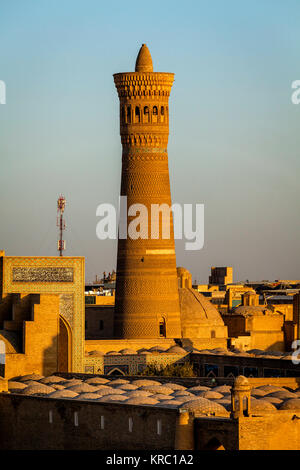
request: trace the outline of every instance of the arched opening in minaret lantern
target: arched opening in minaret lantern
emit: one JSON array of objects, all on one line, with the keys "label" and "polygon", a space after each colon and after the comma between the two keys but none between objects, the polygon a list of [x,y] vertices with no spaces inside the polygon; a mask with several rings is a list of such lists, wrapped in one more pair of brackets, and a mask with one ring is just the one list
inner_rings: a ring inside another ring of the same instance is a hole
[{"label": "arched opening in minaret lantern", "polygon": [[144,108],[144,123],[148,123],[149,121],[149,108],[150,107],[146,106]]},{"label": "arched opening in minaret lantern", "polygon": [[131,123],[131,106],[128,106],[127,109],[127,123]]},{"label": "arched opening in minaret lantern", "polygon": [[135,122],[139,123],[140,121],[140,109],[137,105],[135,108]]}]

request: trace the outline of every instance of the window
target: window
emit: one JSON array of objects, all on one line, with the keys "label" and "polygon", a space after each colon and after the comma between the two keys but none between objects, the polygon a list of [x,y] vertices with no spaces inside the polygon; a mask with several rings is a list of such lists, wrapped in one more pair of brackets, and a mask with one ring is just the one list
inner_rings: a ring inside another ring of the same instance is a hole
[{"label": "window", "polygon": [[124,122],[125,122],[125,111],[124,107],[122,107],[121,112],[121,121]]},{"label": "window", "polygon": [[133,430],[133,418],[131,417],[129,417],[129,422],[128,420],[129,428],[129,429],[130,434]]},{"label": "window", "polygon": [[148,106],[145,106],[144,109],[144,115],[149,114],[149,110]]},{"label": "window", "polygon": [[78,412],[74,412],[74,426],[78,427],[79,422],[78,417]]},{"label": "window", "polygon": [[53,411],[51,410],[49,410],[49,423],[52,424],[53,422]]},{"label": "window", "polygon": [[162,434],[162,421],[163,420],[159,419],[157,421],[157,434],[160,435]]},{"label": "window", "polygon": [[103,430],[104,430],[105,426],[105,419],[103,415],[100,417],[100,429]]},{"label": "window", "polygon": [[103,330],[104,328],[104,322],[105,321],[101,320],[99,322],[99,330]]},{"label": "window", "polygon": [[162,105],[161,110],[161,114],[163,117],[164,113],[164,108]]},{"label": "window", "polygon": [[152,122],[157,123],[158,109],[155,105],[153,108],[152,118]]},{"label": "window", "polygon": [[211,330],[211,338],[216,338],[216,332],[213,330]]}]

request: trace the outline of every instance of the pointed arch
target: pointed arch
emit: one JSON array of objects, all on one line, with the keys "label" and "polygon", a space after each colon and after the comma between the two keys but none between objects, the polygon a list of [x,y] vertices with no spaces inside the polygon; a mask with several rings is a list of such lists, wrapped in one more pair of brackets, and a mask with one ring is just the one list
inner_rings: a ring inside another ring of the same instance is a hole
[{"label": "pointed arch", "polygon": [[122,370],[117,367],[114,367],[113,369],[109,371],[107,375],[121,375],[125,376],[125,374]]},{"label": "pointed arch", "polygon": [[71,371],[72,365],[72,331],[70,326],[68,322],[59,314],[59,323],[58,346],[57,368],[59,372],[67,372]]}]

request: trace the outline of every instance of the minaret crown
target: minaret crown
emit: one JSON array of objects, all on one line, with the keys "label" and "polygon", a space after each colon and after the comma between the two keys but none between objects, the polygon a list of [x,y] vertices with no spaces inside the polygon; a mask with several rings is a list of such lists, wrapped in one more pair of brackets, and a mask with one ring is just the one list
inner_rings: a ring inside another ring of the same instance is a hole
[{"label": "minaret crown", "polygon": [[153,72],[153,67],[152,58],[149,50],[146,44],[143,44],[139,51],[136,61],[135,70],[135,72]]}]

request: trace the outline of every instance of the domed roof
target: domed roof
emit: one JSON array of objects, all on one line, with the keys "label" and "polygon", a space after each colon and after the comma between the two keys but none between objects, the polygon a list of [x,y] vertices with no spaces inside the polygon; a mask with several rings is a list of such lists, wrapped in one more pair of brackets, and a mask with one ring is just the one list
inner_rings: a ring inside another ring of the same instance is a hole
[{"label": "domed roof", "polygon": [[167,401],[172,401],[172,399],[173,397],[166,394],[160,393],[155,393],[157,394],[153,394],[152,398],[153,398],[157,400],[164,401],[169,400]]},{"label": "domed roof", "polygon": [[192,274],[188,271],[188,269],[179,266],[178,268],[177,266],[177,274],[184,274],[186,273],[190,275]]},{"label": "domed roof", "polygon": [[48,385],[51,384],[62,384],[67,381],[66,380],[65,378],[53,375],[41,379],[40,382],[41,383]]},{"label": "domed roof", "polygon": [[172,394],[177,398],[182,397],[193,397],[194,395],[194,394],[185,390],[178,390],[180,391],[176,391]]},{"label": "domed roof", "polygon": [[210,387],[198,385],[199,386],[194,386],[187,389],[188,392],[197,392],[208,391],[212,389]]},{"label": "domed roof", "polygon": [[129,381],[125,379],[114,379],[116,380],[111,380],[109,384],[109,386],[115,386],[120,385],[129,384]]},{"label": "domed roof", "polygon": [[155,406],[160,406],[170,408],[178,408],[180,407],[182,403],[180,401],[174,400],[166,400],[162,401]]},{"label": "domed roof", "polygon": [[76,400],[96,400],[102,397],[100,395],[96,393],[86,392],[87,393],[82,393],[76,397]]},{"label": "domed roof", "polygon": [[27,386],[27,385],[21,382],[13,381],[8,381],[8,390],[13,393],[17,393],[21,390],[25,389]]},{"label": "domed roof", "polygon": [[163,351],[163,353],[174,354],[187,354],[187,351],[181,347],[177,345],[173,345],[175,346],[172,346],[168,349],[165,351]]},{"label": "domed roof", "polygon": [[89,352],[88,351],[88,355],[93,356],[104,356],[104,353],[102,351],[94,350]]},{"label": "domed roof", "polygon": [[119,389],[126,391],[133,391],[138,389],[139,387],[135,385],[129,383],[127,384],[122,384],[118,385],[114,388]]},{"label": "domed roof", "polygon": [[27,395],[38,395],[40,394],[45,395],[43,394],[47,395],[53,392],[56,392],[56,390],[52,387],[42,384],[37,384],[39,385],[30,385],[21,391],[22,394]]},{"label": "domed roof", "polygon": [[234,382],[234,387],[247,386],[249,386],[249,382],[247,378],[244,376],[241,375],[237,377]]},{"label": "domed roof", "polygon": [[120,394],[113,394],[109,395],[103,396],[97,399],[97,401],[102,402],[111,402],[109,401],[116,402],[120,402],[125,401],[128,399],[127,397]]},{"label": "domed roof", "polygon": [[158,400],[153,399],[155,398],[144,397],[140,397],[136,396],[136,397],[129,398],[128,400],[124,401],[125,404],[138,405],[154,405],[158,403],[159,403]]},{"label": "domed roof", "polygon": [[172,389],[167,387],[168,386],[156,385],[144,385],[140,388],[153,394],[162,394],[169,395],[173,393],[173,391]]},{"label": "domed roof", "polygon": [[266,400],[262,399],[257,399],[259,400],[251,400],[251,410],[254,411],[263,411],[261,410],[270,411],[276,410],[276,407],[270,402]]},{"label": "domed roof", "polygon": [[[104,396],[109,395],[111,395],[116,394],[116,390],[112,387],[111,388],[107,387],[108,388],[99,388],[97,389],[97,393],[104,397]],[[122,394],[122,391],[120,390],[119,389],[117,393],[120,395]],[[124,392],[125,394],[125,391]]]},{"label": "domed roof", "polygon": [[212,390],[208,391],[204,391],[199,393],[198,396],[201,397],[209,399],[221,399],[223,398],[223,394],[220,393]]},{"label": "domed roof", "polygon": [[135,391],[131,391],[127,392],[127,396],[130,398],[137,397],[148,397],[152,395],[150,392],[143,390],[133,390]]},{"label": "domed roof", "polygon": [[82,380],[76,379],[71,379],[64,382],[65,387],[68,388],[72,386],[82,384]]},{"label": "domed roof", "polygon": [[228,413],[226,409],[221,405],[215,401],[211,401],[205,398],[199,398],[192,400],[183,404],[182,404],[180,408],[202,414],[209,415],[213,414],[216,416],[227,416]]},{"label": "domed roof", "polygon": [[52,382],[51,387],[52,387],[56,390],[62,390],[66,388],[65,386],[60,384],[55,383],[53,384]]},{"label": "domed roof", "polygon": [[170,388],[175,391],[185,391],[186,389],[186,387],[185,386],[170,382],[165,384],[168,388]]},{"label": "domed roof", "polygon": [[134,385],[136,385],[140,387],[145,385],[160,385],[162,384],[158,381],[153,380],[149,379],[138,379],[131,382]]},{"label": "domed roof", "polygon": [[135,355],[138,353],[134,350],[129,348],[126,348],[119,351],[119,353],[123,355]]},{"label": "domed roof", "polygon": [[267,384],[268,385],[263,385],[255,388],[258,390],[261,390],[265,392],[265,395],[274,393],[280,391],[284,391],[284,389],[275,385]]},{"label": "domed roof", "polygon": [[153,72],[153,67],[152,58],[149,50],[145,43],[143,44],[139,51],[136,61],[135,70],[137,72]]},{"label": "domed roof", "polygon": [[300,410],[300,399],[298,398],[294,399],[291,399],[287,401],[284,402],[280,407],[281,410]]},{"label": "domed roof", "polygon": [[77,393],[94,392],[98,390],[98,387],[93,386],[86,383],[82,383],[67,388],[70,390]]},{"label": "domed roof", "polygon": [[78,395],[77,393],[70,390],[64,389],[66,390],[57,390],[49,395],[50,398],[72,398],[70,399],[77,397]]},{"label": "domed roof", "polygon": [[224,323],[222,319],[220,314],[215,306],[206,298],[201,294],[197,292],[191,288],[179,288],[179,300],[180,304],[181,320],[182,328],[189,326],[195,325],[208,326],[224,326]]},{"label": "domed roof", "polygon": [[282,400],[290,399],[294,399],[298,397],[293,393],[286,390],[282,390],[270,394],[267,396],[271,396]]},{"label": "domed roof", "polygon": [[85,381],[85,383],[87,383],[91,385],[101,385],[105,384],[109,382],[109,380],[104,378],[98,377],[93,377],[95,378],[90,378]]},{"label": "domed roof", "polygon": [[221,394],[227,394],[231,393],[231,386],[227,385],[219,385],[221,386],[217,386],[212,389],[212,391],[217,392]]},{"label": "domed roof", "polygon": [[29,374],[21,376],[19,376],[17,380],[21,382],[24,382],[32,380],[33,381],[38,381],[44,378],[45,377],[39,374],[36,374],[32,373],[34,374]]},{"label": "domed roof", "polygon": [[272,310],[265,306],[239,306],[234,310],[234,314],[237,314],[245,316],[256,316],[271,315],[278,314],[278,312],[275,313],[274,314]]}]

